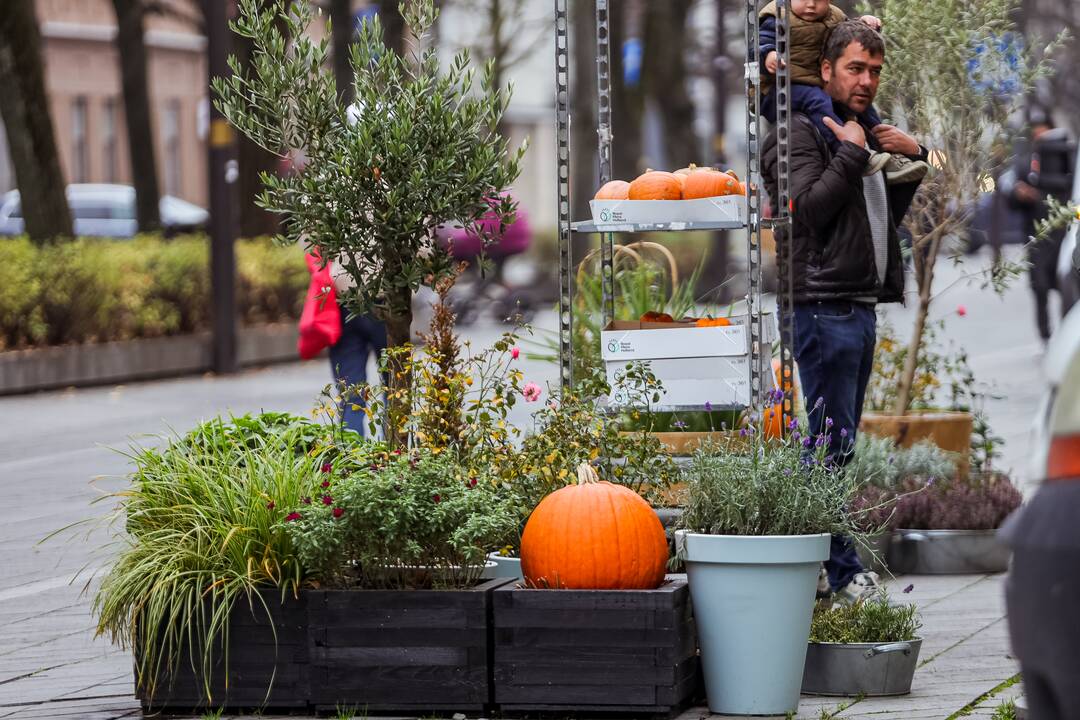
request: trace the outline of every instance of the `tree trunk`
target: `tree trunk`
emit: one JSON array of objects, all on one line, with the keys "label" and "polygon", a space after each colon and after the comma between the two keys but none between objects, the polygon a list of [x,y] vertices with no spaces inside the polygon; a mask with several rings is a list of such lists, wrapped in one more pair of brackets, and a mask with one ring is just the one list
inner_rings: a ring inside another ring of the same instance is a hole
[{"label": "tree trunk", "polygon": [[330,14],[333,28],[332,41],[334,74],[338,92],[338,96],[345,107],[353,102],[354,96],[353,75],[350,63],[350,49],[353,33],[353,15],[351,7],[351,0],[330,0]]},{"label": "tree trunk", "polygon": [[694,107],[687,88],[687,72],[682,43],[672,40],[686,36],[688,16],[693,0],[669,0],[661,3],[648,3],[645,30],[645,69],[647,92],[655,101],[662,120],[666,159],[672,170],[692,162],[701,163],[700,148],[694,132]]},{"label": "tree trunk", "polygon": [[399,55],[403,54],[404,50],[405,27],[403,18],[399,10],[399,0],[378,0],[378,14],[383,33],[384,44],[394,52]]},{"label": "tree trunk", "polygon": [[[264,172],[275,173],[278,169],[279,157],[260,147],[241,133],[238,140],[237,160],[239,173],[237,180],[238,226],[239,236],[246,238],[277,234],[281,230],[278,216],[259,207],[256,203],[256,199],[263,189],[260,173]],[[249,66],[254,50],[251,40],[233,35],[234,51],[243,66]],[[269,4],[269,0],[263,0],[264,4]]]},{"label": "tree trunk", "polygon": [[388,381],[385,436],[392,447],[405,447],[408,443],[406,424],[412,403],[411,390],[412,385],[411,352],[412,341],[411,330],[412,321],[411,292],[407,287],[401,291],[401,296],[390,302],[390,307],[409,308],[403,312],[399,310],[387,312],[384,316],[387,339],[387,359]]},{"label": "tree trunk", "polygon": [[4,90],[0,93],[0,116],[4,123],[17,185],[20,191],[22,213],[25,221],[25,230],[35,242],[42,242],[58,236],[73,235],[71,215],[65,194],[65,181],[60,165],[45,85],[40,33],[32,0],[8,0],[0,14],[0,82]]},{"label": "tree trunk", "polygon": [[160,194],[157,171],[151,107],[148,86],[148,61],[144,38],[144,6],[142,0],[113,0],[118,28],[116,41],[121,74],[126,128],[133,185],[136,197],[136,217],[139,232],[153,232],[161,227],[159,210]]},{"label": "tree trunk", "polygon": [[[905,415],[909,409],[914,380],[918,365],[919,354],[931,302],[935,263],[940,245],[943,225],[931,237],[924,239],[923,243],[913,242],[913,251],[916,255],[916,266],[919,290],[919,304],[898,391],[894,415]],[[928,242],[930,250],[922,261],[918,262],[918,252]]]}]

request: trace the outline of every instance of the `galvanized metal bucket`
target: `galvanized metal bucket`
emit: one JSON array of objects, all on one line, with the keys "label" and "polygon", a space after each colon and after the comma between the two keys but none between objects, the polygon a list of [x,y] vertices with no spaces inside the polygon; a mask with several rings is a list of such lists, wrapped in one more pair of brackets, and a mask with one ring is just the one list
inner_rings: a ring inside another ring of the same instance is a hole
[{"label": "galvanized metal bucket", "polygon": [[899,529],[889,551],[888,564],[891,571],[897,574],[980,574],[1005,572],[1008,568],[1010,550],[996,538],[997,530],[921,530]]},{"label": "galvanized metal bucket", "polygon": [[921,637],[910,641],[891,643],[809,643],[802,686],[802,694],[837,696],[888,696],[909,694],[921,646]]}]

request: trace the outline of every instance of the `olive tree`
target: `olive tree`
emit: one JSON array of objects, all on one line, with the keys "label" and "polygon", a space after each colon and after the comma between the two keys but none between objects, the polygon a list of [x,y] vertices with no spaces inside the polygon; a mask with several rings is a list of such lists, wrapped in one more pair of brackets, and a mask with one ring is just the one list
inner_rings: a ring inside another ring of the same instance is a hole
[{"label": "olive tree", "polygon": [[[909,408],[913,382],[933,294],[934,267],[939,258],[950,253],[948,242],[968,226],[975,199],[991,184],[995,169],[1005,160],[1012,131],[1009,120],[1017,114],[1036,78],[1049,72],[1045,60],[1028,49],[1012,21],[1019,0],[876,0],[861,7],[881,17],[886,41],[886,65],[876,102],[886,115],[903,120],[930,150],[930,160],[936,169],[919,188],[905,222],[912,235],[912,257],[918,289],[916,315],[894,413],[905,414]],[[983,275],[984,280],[998,291],[1023,268],[1002,262]]]},{"label": "olive tree", "polygon": [[[413,47],[400,56],[385,46],[379,20],[365,21],[349,55],[356,101],[346,108],[339,100],[333,69],[328,63],[329,40],[316,42],[308,32],[316,12],[307,0],[240,0],[238,17],[231,27],[254,47],[248,64],[230,58],[231,77],[215,79],[216,103],[226,118],[253,142],[283,157],[300,148],[309,160],[303,172],[287,178],[264,173],[259,205],[284,217],[283,244],[301,241],[346,272],[352,286],[340,299],[354,313],[372,312],[385,322],[390,349],[409,345],[413,294],[423,284],[432,285],[454,273],[453,259],[437,244],[436,229],[442,225],[461,226],[487,239],[482,218],[495,212],[503,225],[512,221],[516,205],[502,192],[518,177],[525,146],[512,151],[496,131],[510,96],[492,82],[493,63],[486,64],[477,89],[467,50],[457,53],[445,71],[427,37],[438,16],[431,0],[403,0],[400,7]],[[400,353],[389,353],[391,390],[408,389],[407,366]]]}]

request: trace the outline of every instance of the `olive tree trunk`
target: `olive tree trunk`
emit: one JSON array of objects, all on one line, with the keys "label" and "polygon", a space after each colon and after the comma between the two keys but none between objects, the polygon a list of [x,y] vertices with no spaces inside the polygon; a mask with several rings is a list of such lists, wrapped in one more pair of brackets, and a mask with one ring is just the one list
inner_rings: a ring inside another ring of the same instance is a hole
[{"label": "olive tree trunk", "polygon": [[61,170],[45,85],[40,33],[32,0],[7,0],[0,15],[0,116],[4,123],[16,182],[19,189],[26,233],[36,242],[43,242],[59,236],[71,236],[73,232],[70,210],[66,200],[64,175]]},{"label": "olive tree trunk", "polygon": [[389,303],[392,310],[386,312],[383,316],[386,328],[387,342],[387,404],[385,436],[392,447],[406,446],[408,442],[408,434],[405,426],[412,403],[412,375],[411,362],[412,342],[411,329],[412,323],[411,290],[407,287],[397,291],[398,297]]}]

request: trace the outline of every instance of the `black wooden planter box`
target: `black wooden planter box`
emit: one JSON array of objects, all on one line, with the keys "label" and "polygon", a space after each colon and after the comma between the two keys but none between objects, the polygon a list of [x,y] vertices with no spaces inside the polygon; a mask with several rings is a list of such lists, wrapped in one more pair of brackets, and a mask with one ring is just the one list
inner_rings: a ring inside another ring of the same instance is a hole
[{"label": "black wooden planter box", "polygon": [[488,581],[469,590],[432,591],[327,591],[312,593],[309,600],[312,698],[317,709],[333,710],[336,706],[355,707],[369,711],[429,711],[434,710],[481,711],[491,704],[490,663],[491,591],[512,581],[504,578]]},{"label": "black wooden planter box", "polygon": [[570,590],[534,590],[510,586],[493,591],[495,702],[503,712],[551,711],[667,714],[676,711],[695,696],[699,683],[696,634],[686,577],[672,574],[664,585],[655,590],[608,591]]},{"label": "black wooden planter box", "polygon": [[490,659],[492,591],[513,580],[494,579],[467,590],[380,591],[376,590],[336,591],[308,590],[281,603],[278,590],[264,593],[272,617],[256,602],[254,615],[245,597],[238,600],[232,612],[229,632],[228,687],[225,682],[223,648],[215,648],[216,665],[211,685],[212,699],[208,704],[201,678],[197,678],[185,653],[171,677],[161,680],[151,700],[144,687],[136,691],[144,706],[157,710],[293,708],[332,710],[339,706],[371,711],[480,711],[490,707],[492,696]]},{"label": "black wooden planter box", "polygon": [[244,595],[236,600],[229,621],[228,682],[224,682],[226,663],[223,644],[219,639],[213,650],[214,665],[210,687],[212,700],[208,703],[202,673],[202,652],[198,649],[193,655],[200,673],[193,673],[191,655],[186,647],[174,665],[172,676],[160,677],[152,697],[146,687],[137,685],[136,694],[145,707],[155,709],[254,708],[262,706],[282,708],[307,708],[310,691],[308,612],[310,593],[302,593],[298,599],[287,593],[283,603],[279,589],[261,592],[265,607],[255,598],[251,604]]}]

